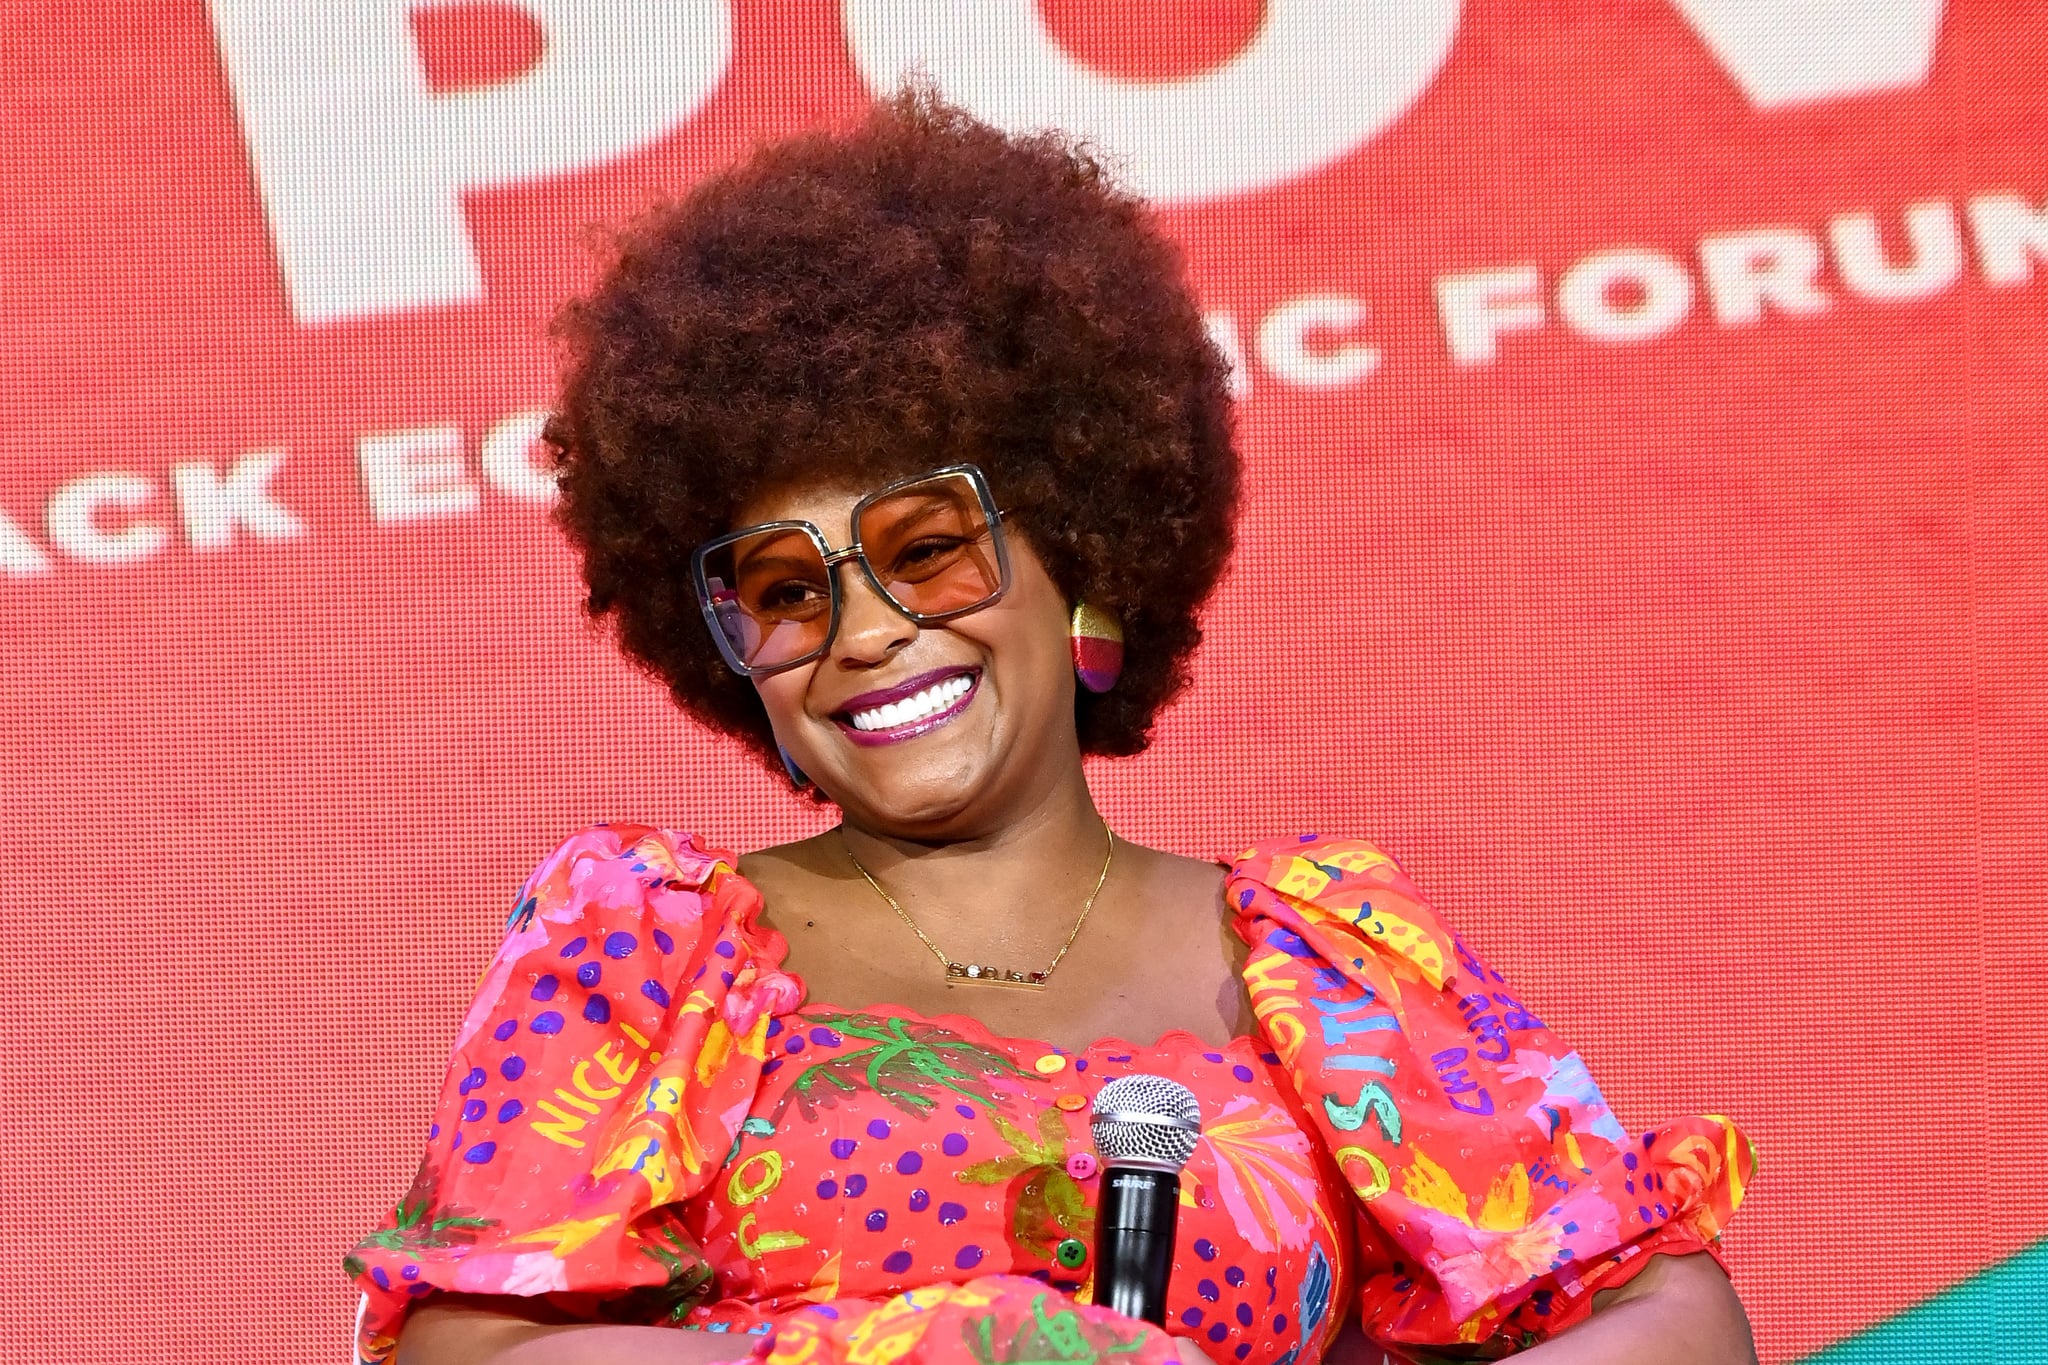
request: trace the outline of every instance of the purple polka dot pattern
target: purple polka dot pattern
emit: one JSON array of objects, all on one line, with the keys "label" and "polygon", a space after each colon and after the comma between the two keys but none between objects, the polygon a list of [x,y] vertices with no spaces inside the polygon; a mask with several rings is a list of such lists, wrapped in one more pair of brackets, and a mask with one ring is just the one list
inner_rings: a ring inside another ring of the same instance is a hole
[{"label": "purple polka dot pattern", "polygon": [[[1267,1043],[1241,1040],[1219,1047],[1176,1032],[1149,1044],[1111,1040],[1069,1049],[897,1011],[860,1013],[762,996],[759,931],[720,905],[676,856],[656,856],[651,842],[634,856],[645,886],[665,881],[675,900],[639,907],[615,870],[595,879],[581,914],[564,914],[560,895],[521,892],[524,963],[490,977],[500,995],[470,1011],[427,1153],[442,1209],[466,1212],[495,1189],[543,1189],[531,1172],[568,1173],[545,1190],[642,1191],[659,1177],[681,1185],[675,1236],[698,1239],[706,1270],[737,1297],[704,1303],[688,1324],[748,1333],[804,1302],[829,1284],[841,1303],[995,1273],[1016,1274],[1070,1293],[1088,1278],[1093,1264],[1062,1268],[1054,1249],[1071,1240],[1091,1248],[1101,1183],[1069,1159],[1090,1152],[1087,1103],[1109,1078],[1135,1073],[1173,1074],[1197,1091],[1209,1129],[1187,1171],[1168,1321],[1220,1363],[1266,1365],[1317,1358],[1329,1327],[1355,1306],[1329,1300],[1336,1285],[1370,1295],[1439,1293],[1423,1269],[1390,1262],[1389,1242],[1354,1253],[1336,1230],[1361,1213],[1348,1187],[1329,1170],[1321,1095],[1295,1096],[1290,1079],[1328,1036],[1356,1037],[1349,1050],[1400,1041],[1304,1014],[1306,1032],[1285,1066]],[[1675,1126],[1601,1149],[1635,1186],[1619,1218],[1634,1234],[1676,1216]],[[1272,972],[1295,972],[1293,994],[1327,1003],[1357,986],[1354,955],[1328,956],[1273,918],[1254,919]],[[1491,1125],[1471,1123],[1473,1147],[1494,1146],[1535,1111],[1470,1052],[1492,1044],[1455,1016],[1442,1021],[1440,1050],[1466,1049],[1455,1065],[1494,1087]],[[1336,1126],[1391,1165],[1427,1145],[1475,1204],[1485,1195],[1443,1127],[1416,1116],[1403,1143],[1385,1142],[1371,1110],[1360,1129],[1331,1109]],[[398,1298],[447,1286],[442,1249],[396,1241],[408,1254],[367,1256],[361,1282],[377,1298],[373,1264]],[[1595,1220],[1554,1182],[1545,1202],[1582,1257]],[[462,1226],[463,1243],[490,1254],[546,1254],[545,1246]],[[1425,1075],[1381,1071],[1405,1117],[1434,1112],[1416,1102]],[[671,1125],[678,1092],[704,1163],[678,1162]],[[488,1206],[499,1226],[529,1233],[579,1211],[543,1199],[553,1218],[521,1229],[509,1203]],[[1548,1047],[1539,1023],[1502,1023],[1514,1046]],[[1514,1318],[1565,1310],[1566,1295],[1543,1289]],[[1461,974],[1475,972],[1460,945],[1442,959]],[[1401,901],[1375,882],[1379,914]],[[1365,1164],[1352,1157],[1340,1176],[1358,1180]],[[1551,1166],[1556,1180],[1579,1181],[1578,1172]],[[1522,1143],[1541,1150],[1540,1123]],[[725,1084],[714,1107],[703,1087]]]}]

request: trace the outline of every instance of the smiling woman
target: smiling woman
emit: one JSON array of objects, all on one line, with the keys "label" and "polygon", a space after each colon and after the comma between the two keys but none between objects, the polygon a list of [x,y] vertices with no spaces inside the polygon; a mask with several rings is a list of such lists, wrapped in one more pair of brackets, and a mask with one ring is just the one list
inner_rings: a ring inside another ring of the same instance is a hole
[{"label": "smiling woman", "polygon": [[[1239,486],[1226,379],[1168,243],[1088,156],[1057,137],[1009,138],[913,91],[843,135],[813,134],[768,148],[629,230],[605,279],[563,319],[570,364],[550,436],[562,482],[557,519],[582,555],[589,607],[692,716],[741,740],[844,818],[821,836],[735,856],[657,824],[598,825],[571,836],[534,869],[465,1020],[415,1187],[350,1259],[367,1297],[358,1348],[365,1362],[709,1361],[763,1354],[772,1362],[1183,1360],[1298,1365],[1366,1350],[1697,1362],[1746,1360],[1749,1335],[1714,1246],[1751,1170],[1745,1138],[1717,1116],[1625,1134],[1581,1062],[1437,916],[1389,858],[1362,841],[1308,836],[1258,844],[1217,865],[1120,840],[1093,803],[1082,759],[1140,750],[1199,639],[1196,617],[1228,557]],[[1091,1241],[1101,1190],[1085,1114],[1104,1083],[1138,1073],[1176,1076],[1199,1101],[1204,1130],[1187,1167],[1163,1327],[1098,1305]]]}]

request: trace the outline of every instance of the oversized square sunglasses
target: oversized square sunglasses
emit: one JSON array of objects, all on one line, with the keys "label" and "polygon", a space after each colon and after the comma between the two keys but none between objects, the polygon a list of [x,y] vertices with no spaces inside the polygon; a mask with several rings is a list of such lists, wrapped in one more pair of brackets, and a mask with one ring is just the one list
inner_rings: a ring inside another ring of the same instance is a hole
[{"label": "oversized square sunglasses", "polygon": [[801,520],[774,521],[740,529],[701,544],[692,554],[692,572],[703,614],[726,663],[742,676],[754,679],[822,657],[837,631],[843,598],[837,567],[846,560],[856,560],[876,593],[919,627],[941,622],[995,603],[1010,585],[1010,565],[998,511],[982,471],[964,463],[911,477],[867,494],[852,509],[852,542],[834,551],[816,524]]}]

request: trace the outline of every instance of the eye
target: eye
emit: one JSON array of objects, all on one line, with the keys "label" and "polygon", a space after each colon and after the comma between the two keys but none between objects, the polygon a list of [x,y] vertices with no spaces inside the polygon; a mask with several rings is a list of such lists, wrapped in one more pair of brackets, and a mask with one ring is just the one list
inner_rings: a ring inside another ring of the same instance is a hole
[{"label": "eye", "polygon": [[930,572],[943,566],[957,556],[969,542],[957,537],[926,536],[912,542],[901,549],[894,557],[892,566],[896,571],[909,573]]},{"label": "eye", "polygon": [[819,584],[799,579],[786,579],[771,584],[755,594],[753,610],[759,613],[774,614],[792,614],[813,608],[827,599],[828,595]]}]

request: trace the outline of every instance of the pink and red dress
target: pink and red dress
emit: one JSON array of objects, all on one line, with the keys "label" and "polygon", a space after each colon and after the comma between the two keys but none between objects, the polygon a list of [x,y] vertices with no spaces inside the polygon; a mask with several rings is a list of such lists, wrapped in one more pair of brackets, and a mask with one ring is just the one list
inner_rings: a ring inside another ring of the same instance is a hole
[{"label": "pink and red dress", "polygon": [[[992,1034],[971,1019],[808,1002],[735,859],[668,829],[617,823],[578,832],[544,859],[521,890],[504,941],[459,1029],[418,1177],[397,1208],[346,1260],[366,1294],[356,1351],[366,1365],[388,1361],[408,1305],[435,1290],[544,1297],[580,1317],[752,1334],[770,1365],[1173,1361],[1172,1334],[1191,1338],[1221,1365],[1314,1365],[1348,1314],[1390,1348],[1498,1357],[1552,1334],[1590,1312],[1591,1291],[1625,1283],[1655,1251],[1711,1251],[1753,1168],[1749,1142],[1723,1117],[1684,1118],[1633,1137],[1619,1127],[1582,1062],[1443,924],[1391,859],[1363,842],[1312,838],[1256,846],[1234,860],[1225,890],[1250,953],[1243,973],[1260,1032],[1218,1049],[1178,1031],[1147,1044],[1107,1038],[1078,1051]],[[1097,1172],[1087,1126],[1093,1094],[1110,1079],[1137,1072],[1176,1076],[1200,1098],[1205,1129],[1185,1174],[1167,1332],[1089,1305]]]}]

